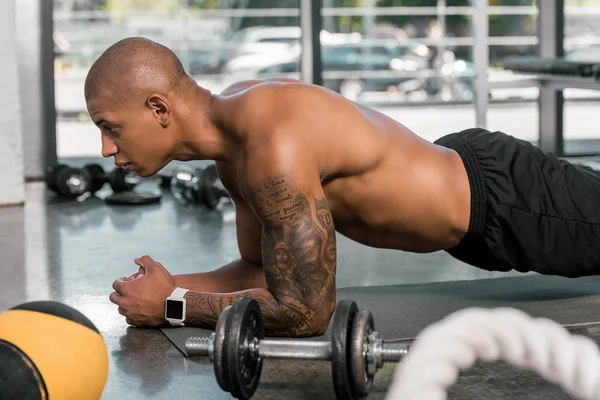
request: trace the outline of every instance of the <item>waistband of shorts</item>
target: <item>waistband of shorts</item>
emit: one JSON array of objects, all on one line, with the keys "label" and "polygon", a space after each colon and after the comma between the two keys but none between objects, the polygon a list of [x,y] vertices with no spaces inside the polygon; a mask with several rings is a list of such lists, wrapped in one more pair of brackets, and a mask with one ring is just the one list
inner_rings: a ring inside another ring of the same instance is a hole
[{"label": "waistband of shorts", "polygon": [[487,194],[484,171],[476,154],[475,148],[457,134],[451,134],[436,140],[436,144],[455,150],[459,155],[463,161],[468,177],[471,193],[471,206],[469,226],[467,234],[465,238],[474,236],[480,238],[483,234],[486,226],[487,206]]}]

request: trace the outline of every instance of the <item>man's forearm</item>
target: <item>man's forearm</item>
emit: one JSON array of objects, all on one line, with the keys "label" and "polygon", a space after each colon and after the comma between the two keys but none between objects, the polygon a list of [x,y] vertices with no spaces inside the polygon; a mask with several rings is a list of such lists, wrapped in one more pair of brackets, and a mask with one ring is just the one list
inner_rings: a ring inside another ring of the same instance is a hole
[{"label": "man's forearm", "polygon": [[254,288],[265,288],[267,287],[262,266],[243,259],[239,259],[211,272],[174,275],[175,282],[176,286],[199,292],[205,292],[228,293]]},{"label": "man's forearm", "polygon": [[223,309],[232,304],[240,297],[247,297],[257,300],[261,309],[267,335],[288,337],[314,336],[323,334],[326,327],[315,323],[315,313],[307,305],[296,299],[288,298],[278,301],[269,289],[252,289],[231,293],[218,293],[188,292],[185,296],[187,301],[186,318],[186,325],[213,329]]}]

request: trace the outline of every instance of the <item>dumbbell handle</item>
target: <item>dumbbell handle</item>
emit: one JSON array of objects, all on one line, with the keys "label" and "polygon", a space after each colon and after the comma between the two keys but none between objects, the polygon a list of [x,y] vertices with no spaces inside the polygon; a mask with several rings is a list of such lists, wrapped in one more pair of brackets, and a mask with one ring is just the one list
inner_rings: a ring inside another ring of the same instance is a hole
[{"label": "dumbbell handle", "polygon": [[258,351],[258,355],[263,358],[276,359],[292,359],[321,360],[326,361],[331,360],[331,343],[323,341],[284,340],[276,340],[262,339],[255,347]]},{"label": "dumbbell handle", "polygon": [[[331,360],[331,343],[322,341],[283,340],[274,340],[264,339],[250,344],[249,351],[255,358],[257,353],[260,358],[281,359],[295,359],[318,360]],[[186,342],[186,350],[190,356],[207,356],[212,357],[214,342],[214,333],[209,337],[195,337],[189,338]]]},{"label": "dumbbell handle", "polygon": [[[281,340],[263,339],[250,345],[250,352],[255,358],[258,352],[258,357],[269,359],[293,359],[314,360],[331,361],[332,357],[332,352],[331,343],[327,341],[293,340]],[[408,352],[408,346],[402,343],[390,342],[386,343],[380,339],[379,344],[371,347],[377,354],[376,357],[379,362],[398,362]],[[190,356],[207,356],[212,358],[214,350],[214,333],[209,337],[196,337],[188,338],[185,345],[187,351]]]},{"label": "dumbbell handle", "polygon": [[126,174],[124,178],[124,182],[128,184],[136,185],[140,182],[140,178],[137,176],[129,174]]}]

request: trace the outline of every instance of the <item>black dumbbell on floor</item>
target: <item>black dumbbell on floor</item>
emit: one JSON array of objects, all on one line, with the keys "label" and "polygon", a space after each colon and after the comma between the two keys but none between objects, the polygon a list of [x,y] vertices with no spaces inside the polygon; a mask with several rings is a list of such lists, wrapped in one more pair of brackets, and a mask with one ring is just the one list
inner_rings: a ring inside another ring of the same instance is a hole
[{"label": "black dumbbell on floor", "polygon": [[85,166],[92,174],[96,187],[101,187],[106,183],[108,183],[114,193],[118,193],[131,191],[141,182],[141,178],[136,174],[127,172],[122,168],[116,168],[111,171],[111,173],[106,173],[104,169],[98,164],[89,164]]},{"label": "black dumbbell on floor", "polygon": [[127,173],[121,168],[115,168],[109,175],[99,164],[88,164],[81,168],[76,168],[61,164],[47,168],[45,178],[48,188],[60,196],[70,198],[75,198],[80,196],[85,193],[89,193],[94,194],[103,187],[105,183],[109,183],[113,191],[117,193],[131,190],[142,180],[138,177]]},{"label": "black dumbbell on floor", "polygon": [[219,204],[222,198],[227,198],[229,197],[222,184],[217,173],[216,166],[212,164],[203,169],[197,169],[194,171],[182,169],[175,170],[170,174],[164,174],[160,175],[161,187],[169,187],[176,198],[183,201],[196,204],[201,204],[210,209],[215,209]]},{"label": "black dumbbell on floor", "polygon": [[48,188],[61,197],[75,198],[87,192],[93,193],[100,189],[93,186],[90,174],[85,169],[73,168],[63,164],[59,164],[46,169],[45,180]]},{"label": "black dumbbell on floor", "polygon": [[408,345],[404,343],[383,341],[374,329],[373,315],[367,310],[359,310],[354,301],[340,301],[337,305],[332,324],[332,334],[331,341],[264,339],[265,332],[263,318],[257,300],[246,298],[239,298],[234,304],[224,309],[218,319],[215,332],[204,338],[196,337],[187,339],[185,347],[190,356],[206,356],[213,362],[216,379],[220,387],[225,391],[240,399],[248,399],[252,397],[259,383],[263,359],[295,359],[331,361],[335,393],[338,399],[363,399],[369,395],[376,372],[387,362],[399,362],[408,351]]},{"label": "black dumbbell on floor", "polygon": [[199,178],[202,193],[203,203],[208,209],[215,209],[223,198],[230,198],[218,176],[216,167],[213,163],[201,171]]}]

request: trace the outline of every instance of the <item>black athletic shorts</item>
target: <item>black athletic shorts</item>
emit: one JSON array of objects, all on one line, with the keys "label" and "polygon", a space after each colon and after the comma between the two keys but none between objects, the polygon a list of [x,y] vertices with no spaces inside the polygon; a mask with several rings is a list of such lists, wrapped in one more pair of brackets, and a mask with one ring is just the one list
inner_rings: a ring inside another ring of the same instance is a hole
[{"label": "black athletic shorts", "polygon": [[457,246],[446,250],[452,256],[471,265],[490,271],[507,271],[511,270],[569,277],[576,277],[600,274],[600,173],[588,167],[572,164],[553,155],[542,151],[530,143],[499,132],[492,132],[482,129],[471,129],[447,135],[434,142],[439,145],[454,149],[461,157],[466,168],[471,189],[471,209],[469,231]]}]

